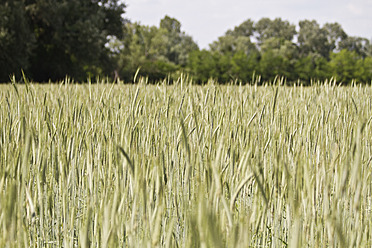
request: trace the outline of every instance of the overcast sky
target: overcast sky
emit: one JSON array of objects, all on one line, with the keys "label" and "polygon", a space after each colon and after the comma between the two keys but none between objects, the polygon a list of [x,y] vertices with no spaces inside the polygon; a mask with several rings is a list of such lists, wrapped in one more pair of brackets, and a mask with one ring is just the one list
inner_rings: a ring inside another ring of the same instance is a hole
[{"label": "overcast sky", "polygon": [[310,20],[315,19],[322,25],[327,22],[339,22],[347,34],[351,36],[359,36],[372,39],[372,0],[257,0],[253,1],[249,0],[123,0],[127,4],[126,13],[126,17],[133,22],[137,21],[144,25],[154,25],[159,26],[160,20],[166,15],[173,17],[181,22],[181,29],[193,37],[201,48],[208,48],[208,44],[214,41],[228,30],[241,23],[249,18],[255,21],[257,21],[263,17],[268,17],[272,19],[279,17],[292,23],[297,25],[299,20],[307,19]]}]

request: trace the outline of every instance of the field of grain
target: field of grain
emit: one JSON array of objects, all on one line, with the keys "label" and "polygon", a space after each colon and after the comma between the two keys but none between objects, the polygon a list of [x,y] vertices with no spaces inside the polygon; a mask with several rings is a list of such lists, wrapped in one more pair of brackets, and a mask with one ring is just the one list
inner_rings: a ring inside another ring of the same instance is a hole
[{"label": "field of grain", "polygon": [[217,85],[211,82],[204,86],[193,86],[183,77],[173,85],[147,85],[143,82],[136,85],[107,84],[103,83],[78,85],[66,83],[52,84],[16,84],[0,85],[0,247],[372,247],[372,86],[339,87],[329,83],[309,87]]}]

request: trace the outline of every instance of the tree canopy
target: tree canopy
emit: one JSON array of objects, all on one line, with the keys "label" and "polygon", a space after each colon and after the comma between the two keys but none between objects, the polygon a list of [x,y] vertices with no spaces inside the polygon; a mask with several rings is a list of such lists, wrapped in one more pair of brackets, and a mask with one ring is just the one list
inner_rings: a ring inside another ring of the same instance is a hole
[{"label": "tree canopy", "polygon": [[332,77],[346,84],[354,80],[371,84],[372,76],[372,43],[367,38],[348,36],[339,23],[328,23],[321,25],[315,20],[302,20],[296,25],[280,18],[263,18],[257,21],[248,19],[230,30],[210,44],[208,49],[200,50],[193,38],[182,30],[181,21],[167,15],[161,19],[158,26],[148,26],[125,19],[125,4],[119,0],[11,0],[0,3],[0,82],[7,82],[12,74],[19,77],[22,71],[35,81],[43,82],[51,80],[58,81],[67,75],[78,81],[85,81],[87,77],[100,75],[118,78],[131,83],[136,72],[152,81],[175,77],[183,72],[189,74],[196,83],[206,83],[210,77],[217,79],[222,83],[234,80],[249,82],[253,75],[260,75],[262,80],[269,81],[278,75],[295,82],[299,80],[306,84],[313,80],[322,80]]},{"label": "tree canopy", "polygon": [[106,45],[109,36],[123,37],[123,27],[125,20],[122,15],[126,6],[118,0],[61,0],[57,1],[47,0],[12,0],[3,2],[0,6],[0,13],[4,13],[0,21],[0,34],[1,60],[6,65],[1,67],[0,80],[6,80],[11,73],[19,74],[22,68],[31,77],[37,81],[58,80],[68,75],[82,81],[91,75],[107,73],[110,66],[110,57]]},{"label": "tree canopy", "polygon": [[181,25],[179,21],[166,15],[160,22],[159,27],[151,26],[145,26],[138,23],[127,23],[124,28],[126,34],[123,39],[117,39],[110,43],[111,50],[115,52],[115,56],[117,63],[117,71],[122,79],[129,82],[140,67],[140,75],[146,76],[153,80],[157,80],[164,79],[168,75],[184,69],[188,62],[189,54],[193,51],[199,50],[197,45],[190,36],[181,31]]},{"label": "tree canopy", "polygon": [[[189,69],[197,82],[202,83],[209,77],[217,78],[221,81],[239,80],[243,82],[249,82],[253,75],[261,75],[262,79],[268,81],[272,80],[277,76],[283,76],[289,81],[297,82],[299,80],[306,84],[313,80],[323,80],[333,77],[340,82],[347,84],[354,80],[367,83],[371,83],[372,78],[371,73],[372,69],[370,65],[372,44],[367,38],[348,36],[339,23],[327,23],[322,26],[314,20],[301,20],[296,31],[296,26],[279,18],[273,19],[263,18],[256,23],[249,19],[227,32],[210,45],[210,50],[195,51],[189,59]],[[203,72],[201,72],[201,65],[203,65]],[[217,68],[224,68],[222,71]]]}]

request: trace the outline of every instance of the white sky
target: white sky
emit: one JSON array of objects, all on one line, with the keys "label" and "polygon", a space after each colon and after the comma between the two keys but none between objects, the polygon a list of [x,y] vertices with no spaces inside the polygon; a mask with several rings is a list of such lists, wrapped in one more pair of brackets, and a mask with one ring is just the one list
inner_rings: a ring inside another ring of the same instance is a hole
[{"label": "white sky", "polygon": [[137,21],[144,25],[152,25],[159,26],[160,20],[166,15],[175,18],[181,22],[181,29],[191,36],[198,44],[200,48],[208,48],[208,45],[224,34],[228,30],[241,23],[249,18],[255,21],[257,21],[263,17],[268,17],[272,19],[279,17],[293,24],[298,25],[298,21],[306,19],[311,20],[315,19],[318,23],[322,25],[327,22],[339,22],[347,34],[351,36],[359,36],[372,39],[372,0],[260,0],[155,0],[123,0],[127,5],[125,17],[129,19],[133,22]]}]

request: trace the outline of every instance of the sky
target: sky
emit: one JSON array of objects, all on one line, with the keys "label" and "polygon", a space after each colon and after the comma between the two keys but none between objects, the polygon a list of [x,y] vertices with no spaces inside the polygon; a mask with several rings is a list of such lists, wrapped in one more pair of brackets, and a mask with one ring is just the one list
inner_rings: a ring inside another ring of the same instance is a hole
[{"label": "sky", "polygon": [[328,22],[338,22],[343,28],[346,33],[351,36],[360,36],[365,38],[372,39],[372,0],[259,0],[149,0],[124,0],[127,6],[125,15],[131,22],[139,22],[144,25],[159,26],[160,20],[166,15],[177,19],[182,24],[181,29],[187,34],[192,36],[200,48],[208,48],[208,44],[216,40],[228,30],[240,24],[247,19],[251,19],[255,22],[266,16],[271,19],[279,17],[297,26],[299,21],[304,19],[315,20],[321,25]]}]

